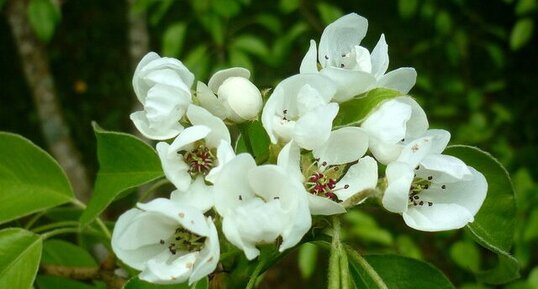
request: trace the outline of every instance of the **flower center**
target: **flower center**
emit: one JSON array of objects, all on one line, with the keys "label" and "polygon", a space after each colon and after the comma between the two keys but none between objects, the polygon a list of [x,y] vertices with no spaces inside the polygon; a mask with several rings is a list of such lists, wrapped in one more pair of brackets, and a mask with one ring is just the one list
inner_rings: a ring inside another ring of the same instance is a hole
[{"label": "flower center", "polygon": [[427,205],[432,207],[433,203],[432,201],[425,201],[421,198],[420,193],[430,188],[432,184],[431,180],[432,178],[433,177],[428,177],[428,179],[424,179],[419,177],[415,177],[411,185],[409,192],[408,205],[419,206]]},{"label": "flower center", "polygon": [[308,178],[306,183],[305,183],[307,190],[311,193],[315,195],[322,196],[326,197],[334,201],[338,200],[337,196],[333,192],[336,186],[336,180],[320,172],[315,172]]},{"label": "flower center", "polygon": [[192,176],[202,175],[206,176],[213,167],[214,167],[215,163],[215,157],[209,148],[207,148],[203,143],[192,150],[185,153],[184,156],[184,160],[190,167],[188,171]]},{"label": "flower center", "polygon": [[[189,252],[196,251],[200,251],[204,246],[205,241],[207,237],[200,236],[196,234],[189,231],[181,226],[178,226],[172,238],[168,244],[168,248],[171,254],[174,255],[179,251],[185,251]],[[167,243],[161,239],[160,244],[164,245]]]}]

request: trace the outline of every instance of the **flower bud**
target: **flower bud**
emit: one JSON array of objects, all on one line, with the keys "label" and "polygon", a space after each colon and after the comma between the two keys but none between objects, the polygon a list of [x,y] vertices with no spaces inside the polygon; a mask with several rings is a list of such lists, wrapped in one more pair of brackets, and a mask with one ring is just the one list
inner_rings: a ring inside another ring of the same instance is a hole
[{"label": "flower bud", "polygon": [[236,76],[227,78],[219,87],[217,94],[227,111],[227,118],[237,123],[240,123],[249,120],[254,120],[262,109],[263,101],[259,89],[246,78],[242,77],[234,77]]}]

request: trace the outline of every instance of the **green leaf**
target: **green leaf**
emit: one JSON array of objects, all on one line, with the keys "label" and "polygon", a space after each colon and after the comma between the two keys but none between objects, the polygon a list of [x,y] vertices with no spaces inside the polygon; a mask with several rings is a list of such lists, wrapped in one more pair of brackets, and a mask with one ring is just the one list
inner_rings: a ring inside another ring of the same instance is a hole
[{"label": "green leaf", "polygon": [[400,92],[383,88],[377,88],[355,97],[348,101],[341,103],[338,114],[333,122],[333,126],[340,126],[359,123],[361,121],[373,110],[383,102],[402,95]]},{"label": "green leaf", "polygon": [[[124,285],[123,289],[192,289],[190,288],[198,289],[205,289],[202,287],[203,288],[198,288],[197,285],[190,286],[185,282],[186,283],[177,284],[173,284],[163,285],[155,284],[140,280],[138,277],[135,277],[131,279]],[[202,280],[197,283],[200,283],[207,282],[202,279]]]},{"label": "green leaf", "polygon": [[242,51],[237,49],[231,49],[229,52],[230,64],[231,66],[238,67],[242,67],[247,69],[252,72],[253,72],[254,68],[254,66],[248,55]]},{"label": "green leaf", "polygon": [[[442,272],[430,264],[410,258],[394,255],[370,255],[364,257],[370,266],[379,276],[385,284],[387,288],[393,289],[409,289],[424,288],[447,289],[454,289],[454,287]],[[361,264],[357,258],[357,253],[351,250],[348,250],[350,265],[356,288],[361,289],[379,289],[384,288],[375,284],[368,273]]]},{"label": "green leaf", "polygon": [[267,46],[262,39],[253,35],[246,34],[237,37],[233,40],[232,47],[235,49],[239,49],[251,54],[257,56],[261,59],[265,59],[269,54],[269,50]]},{"label": "green leaf", "polygon": [[314,272],[317,264],[318,247],[314,244],[310,243],[305,243],[299,248],[298,257],[298,266],[302,276],[305,280],[310,278]]},{"label": "green leaf", "polygon": [[[242,129],[246,129],[249,137],[250,142],[253,152],[253,156],[257,161],[261,161],[265,159],[269,156],[269,151],[270,139],[262,125],[261,121],[255,121],[242,124]],[[246,152],[248,151],[246,147],[245,140],[241,134],[237,141],[235,149],[237,153]]]},{"label": "green leaf", "polygon": [[123,133],[106,131],[101,128],[95,123],[93,123],[94,131],[97,138],[97,153],[100,166],[97,176],[95,186],[94,193],[86,209],[83,213],[80,220],[82,225],[86,225],[96,218],[103,210],[123,192],[127,190],[144,184],[162,177],[164,174],[162,170],[160,161],[154,149],[139,139],[131,135]]},{"label": "green leaf", "polygon": [[57,8],[50,0],[30,0],[27,8],[28,18],[31,26],[34,31],[39,39],[45,42],[49,42],[53,35],[56,27],[61,17],[60,11]]},{"label": "green leaf", "polygon": [[279,9],[285,14],[287,14],[294,11],[298,9],[300,5],[300,1],[298,0],[280,0],[279,3]]},{"label": "green leaf", "polygon": [[38,275],[36,279],[36,283],[40,289],[60,289],[58,288],[65,289],[97,289],[98,287],[90,285],[77,281],[61,277],[56,276],[44,275]]},{"label": "green leaf", "polygon": [[208,47],[204,44],[200,44],[191,50],[185,58],[184,65],[195,75],[196,75],[198,79],[206,79],[208,72],[209,61],[210,57],[208,57]]},{"label": "green leaf", "polygon": [[319,2],[317,6],[320,16],[321,19],[324,24],[327,25],[333,22],[339,18],[343,15],[343,11],[338,7],[325,2]]},{"label": "green leaf", "polygon": [[513,186],[509,175],[505,168],[493,157],[488,153],[474,147],[458,145],[448,147],[444,153],[460,158],[468,165],[483,173],[488,183],[488,191],[487,196],[481,208],[475,217],[474,222],[468,225],[467,228],[479,244],[497,254],[499,258],[499,262],[496,268],[478,273],[477,277],[483,282],[494,284],[506,283],[518,277],[518,261],[508,253],[512,245],[514,238],[516,223],[516,205]]},{"label": "green leaf", "polygon": [[363,212],[356,210],[351,210],[346,214],[344,216],[344,220],[350,224],[349,229],[344,232],[353,236],[362,241],[376,243],[389,246],[393,244],[394,241],[390,231],[386,230],[383,228],[379,227],[375,219],[371,216]]},{"label": "green leaf", "polygon": [[233,17],[237,15],[241,12],[241,7],[239,3],[235,0],[220,0],[218,1],[211,1],[211,6],[216,13],[221,16],[225,18],[229,18]]},{"label": "green leaf", "polygon": [[478,249],[474,243],[465,241],[458,241],[451,246],[450,251],[450,257],[454,260],[456,264],[464,269],[469,270],[472,272],[476,272],[479,271],[480,265],[480,253]]},{"label": "green leaf", "polygon": [[0,132],[0,223],[4,223],[27,215],[63,204],[73,199],[73,191],[65,174],[59,165],[53,158],[40,148],[21,136],[9,133]]},{"label": "green leaf", "polygon": [[37,272],[41,256],[42,240],[38,235],[22,229],[16,228],[9,228],[0,231],[0,288],[21,289],[27,289],[31,287]]},{"label": "green leaf", "polygon": [[182,22],[176,22],[168,27],[165,31],[163,36],[162,45],[162,54],[165,56],[175,57],[179,57],[183,47],[184,41],[186,34],[186,24]]},{"label": "green leaf", "polygon": [[218,45],[223,45],[225,38],[225,26],[223,22],[217,15],[213,14],[205,14],[204,16],[200,17],[200,21],[205,30],[210,33],[214,42]]},{"label": "green leaf", "polygon": [[7,1],[8,0],[0,0],[0,11],[1,11],[4,5]]},{"label": "green leaf", "polygon": [[533,33],[534,25],[532,18],[524,18],[518,20],[514,26],[511,32],[510,39],[510,46],[512,50],[517,50],[524,46],[531,38]]},{"label": "green leaf", "polygon": [[43,244],[42,264],[59,265],[69,267],[97,267],[98,265],[89,252],[80,247],[68,242],[61,240],[57,240],[54,239],[50,240],[46,240]]},{"label": "green leaf", "polygon": [[398,0],[398,8],[400,16],[404,19],[406,19],[410,18],[416,14],[418,1],[416,0]]},{"label": "green leaf", "polygon": [[519,0],[516,6],[515,10],[517,15],[523,15],[531,12],[536,9],[536,0]]}]

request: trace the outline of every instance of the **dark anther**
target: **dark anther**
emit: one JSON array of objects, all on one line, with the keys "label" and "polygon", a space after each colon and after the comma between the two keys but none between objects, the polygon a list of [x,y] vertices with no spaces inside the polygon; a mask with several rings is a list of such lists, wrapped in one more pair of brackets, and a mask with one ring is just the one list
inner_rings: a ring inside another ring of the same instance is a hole
[{"label": "dark anther", "polygon": [[446,185],[442,185],[441,187],[442,189],[446,189]]},{"label": "dark anther", "polygon": [[419,205],[423,206],[421,205],[424,205],[424,203],[425,202],[421,201],[420,200]]},{"label": "dark anther", "polygon": [[428,180],[432,180],[434,178],[432,176],[428,176]]},{"label": "dark anther", "polygon": [[428,206],[432,206],[433,204],[433,202],[428,202]]},{"label": "dark anther", "polygon": [[420,166],[418,166],[414,169],[417,170],[421,169],[420,168]]},{"label": "dark anther", "polygon": [[429,187],[429,185],[427,183],[425,186],[424,184],[424,189],[428,189]]},{"label": "dark anther", "polygon": [[241,201],[242,200],[242,196],[240,194],[239,196],[239,200]]},{"label": "dark anther", "polygon": [[405,138],[403,138],[402,137],[401,142],[405,142]]},{"label": "dark anther", "polygon": [[278,197],[274,197],[275,200],[278,200],[280,198]]},{"label": "dark anther", "polygon": [[345,66],[343,63],[339,66],[342,68],[346,67]]},{"label": "dark anther", "polygon": [[413,197],[415,200],[419,199],[419,196],[415,195]]},{"label": "dark anther", "polygon": [[165,241],[161,239],[160,242],[160,244],[164,244],[165,242]]},{"label": "dark anther", "polygon": [[349,187],[349,185],[347,183],[345,186],[344,184],[344,189],[348,189]]}]

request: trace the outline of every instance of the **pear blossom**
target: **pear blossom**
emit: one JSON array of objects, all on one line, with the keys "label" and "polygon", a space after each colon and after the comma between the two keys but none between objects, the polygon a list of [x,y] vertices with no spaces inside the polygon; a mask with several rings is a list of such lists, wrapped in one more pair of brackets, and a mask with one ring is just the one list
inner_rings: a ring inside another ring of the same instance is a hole
[{"label": "pear blossom", "polygon": [[[345,201],[356,193],[369,188],[375,188],[378,180],[377,163],[374,159],[368,156],[363,157],[368,147],[368,136],[362,129],[355,127],[345,127],[332,132],[327,142],[311,152],[313,160],[308,167],[300,165],[309,162],[310,158],[301,155],[299,147],[292,141],[284,146],[278,157],[277,164],[285,169],[289,175],[302,182],[307,190],[308,203],[312,215],[328,215],[344,213],[345,209],[339,202]],[[350,166],[345,173],[343,169],[346,164],[350,164],[357,161],[359,162]]]},{"label": "pear blossom", "polygon": [[361,126],[368,134],[370,138],[369,148],[374,157],[382,164],[387,164],[397,159],[405,145],[421,137],[428,135],[435,135],[439,142],[447,144],[450,137],[447,131],[433,130],[428,130],[428,121],[424,111],[415,100],[408,96],[402,96],[384,102],[374,111],[369,114],[366,119],[362,122]]},{"label": "pear blossom", "polygon": [[270,138],[272,143],[282,142],[286,143],[293,140],[302,148],[310,150],[327,141],[329,137],[332,127],[332,123],[338,112],[338,104],[331,102],[336,90],[336,88],[331,80],[319,74],[299,74],[290,77],[284,80],[277,85],[273,93],[268,100],[262,112],[262,123]]},{"label": "pear blossom", "polygon": [[[203,202],[192,201],[196,204],[195,206],[205,211],[213,204],[207,200],[213,200],[211,190],[205,183],[205,181],[213,182],[216,175],[222,166],[221,162],[231,159],[235,155],[230,144],[230,135],[227,128],[221,119],[214,116],[206,110],[192,104],[188,109],[186,114],[188,119],[193,125],[183,130],[171,144],[164,142],[158,143],[156,148],[160,158],[164,173],[168,180],[174,184],[177,189],[172,195],[179,199],[183,199],[195,191],[199,198],[195,198]],[[191,190],[188,189],[194,181],[197,185]],[[179,195],[186,195],[182,197]]]},{"label": "pear blossom", "polygon": [[418,230],[427,231],[438,231],[456,229],[460,228],[473,221],[486,196],[488,185],[485,178],[482,174],[456,157],[440,154],[446,146],[446,142],[440,142],[430,135],[418,139],[406,145],[398,159],[388,164],[386,171],[387,186],[382,201],[384,207],[389,211],[402,214],[405,222],[409,226]]},{"label": "pear blossom", "polygon": [[140,279],[153,283],[164,284],[173,284],[187,282],[191,284],[201,279],[215,270],[220,254],[218,235],[214,224],[210,217],[206,218],[200,210],[189,206],[184,206],[167,199],[160,198],[147,203],[139,203],[136,208],[131,209],[120,216],[115,226],[112,236],[112,248],[117,257],[132,268],[142,271],[139,276]]},{"label": "pear blossom", "polygon": [[354,13],[343,16],[327,26],[324,30],[321,37],[318,51],[316,47],[316,42],[311,40],[310,47],[302,61],[300,68],[300,73],[313,73],[318,72],[318,60],[321,67],[319,72],[337,83],[338,89],[334,101],[343,102],[355,96],[377,87],[383,87],[399,91],[405,94],[415,85],[417,73],[413,68],[407,67],[397,69],[386,73],[389,64],[388,47],[383,33],[372,52],[360,45],[368,30],[368,20]]},{"label": "pear blossom", "polygon": [[181,61],[173,58],[161,57],[153,51],[144,56],[138,65],[135,71],[132,82],[135,93],[138,99],[143,106],[144,110],[132,113],[130,117],[138,130],[146,137],[150,139],[161,140],[173,138],[181,132],[184,127],[178,122],[182,118],[191,102],[191,97],[190,88],[194,80],[194,75],[185,67]]},{"label": "pear blossom", "polygon": [[256,119],[263,105],[263,101],[259,90],[249,79],[250,73],[247,69],[238,67],[217,71],[210,79],[207,86],[201,82],[197,82],[197,96],[201,106],[222,119],[228,119],[236,123],[241,123],[245,121]]},{"label": "pear blossom", "polygon": [[218,213],[223,217],[222,230],[227,239],[237,247],[244,251],[246,258],[251,260],[257,257],[261,252],[255,247],[258,244],[275,242],[279,236],[283,238],[278,251],[281,252],[296,245],[311,226],[311,218],[306,197],[307,193],[299,181],[289,176],[283,168],[275,165],[269,165],[257,166],[252,156],[248,154],[239,154],[225,165],[214,183],[215,199],[215,207]]}]

